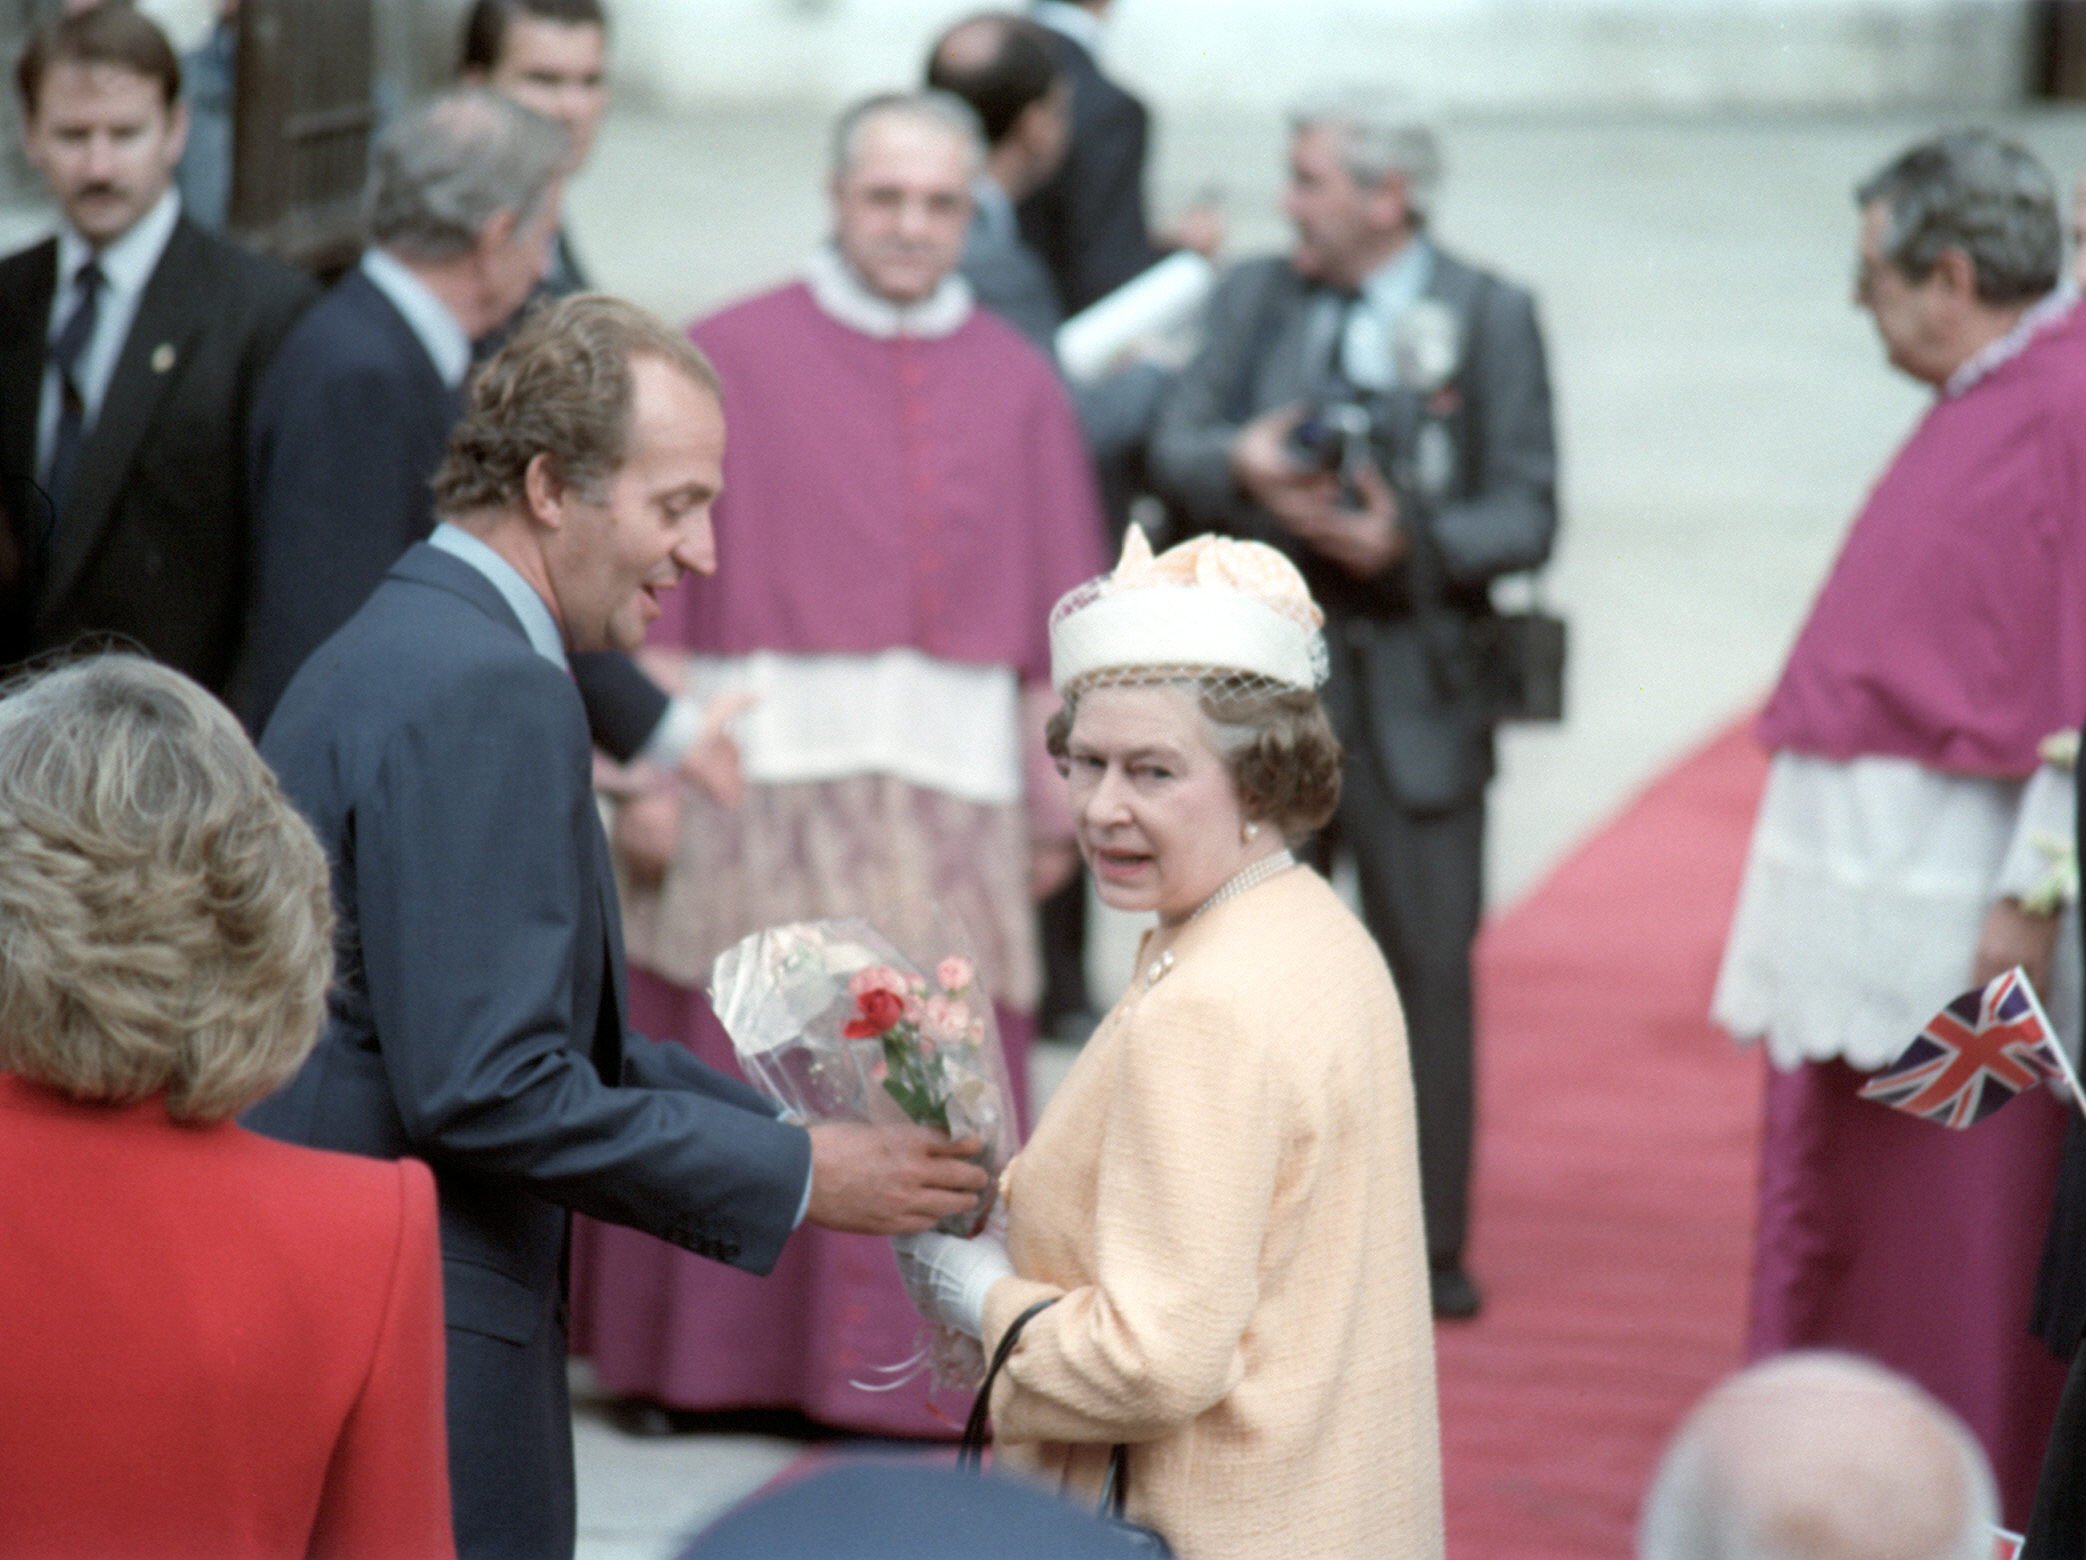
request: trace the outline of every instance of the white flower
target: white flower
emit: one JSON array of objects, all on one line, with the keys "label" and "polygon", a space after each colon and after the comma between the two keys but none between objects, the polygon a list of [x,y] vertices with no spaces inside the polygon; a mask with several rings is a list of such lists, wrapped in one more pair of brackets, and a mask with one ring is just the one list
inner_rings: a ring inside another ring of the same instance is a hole
[{"label": "white flower", "polygon": [[1455,312],[1436,299],[1421,298],[1410,305],[1400,317],[1393,334],[1392,348],[1401,385],[1423,394],[1432,394],[1450,381],[1460,364],[1462,343],[1459,322]]}]

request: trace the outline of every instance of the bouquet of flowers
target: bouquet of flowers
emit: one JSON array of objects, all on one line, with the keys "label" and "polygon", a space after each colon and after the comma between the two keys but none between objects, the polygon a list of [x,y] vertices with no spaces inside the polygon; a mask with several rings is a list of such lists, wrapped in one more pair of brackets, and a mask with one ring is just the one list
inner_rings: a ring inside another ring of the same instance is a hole
[{"label": "bouquet of flowers", "polygon": [[[866,922],[846,919],[787,924],[751,935],[723,952],[712,965],[711,1002],[748,1076],[763,1091],[807,1122],[918,1123],[983,1145],[978,1161],[995,1183],[1017,1146],[1008,1074],[990,1009],[970,958],[950,944],[929,964],[915,964]],[[936,1226],[946,1235],[971,1236],[983,1228],[995,1196],[991,1184],[975,1207]]]}]

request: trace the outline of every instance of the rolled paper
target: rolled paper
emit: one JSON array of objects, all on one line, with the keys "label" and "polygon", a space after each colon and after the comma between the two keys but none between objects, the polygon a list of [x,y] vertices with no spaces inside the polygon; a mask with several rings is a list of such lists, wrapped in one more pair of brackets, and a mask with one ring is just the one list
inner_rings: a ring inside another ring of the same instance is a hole
[{"label": "rolled paper", "polygon": [[1056,350],[1063,373],[1074,382],[1088,382],[1104,377],[1128,349],[1141,341],[1173,332],[1193,321],[1215,285],[1216,269],[1207,258],[1185,249],[1156,264],[1064,323],[1056,335]]}]

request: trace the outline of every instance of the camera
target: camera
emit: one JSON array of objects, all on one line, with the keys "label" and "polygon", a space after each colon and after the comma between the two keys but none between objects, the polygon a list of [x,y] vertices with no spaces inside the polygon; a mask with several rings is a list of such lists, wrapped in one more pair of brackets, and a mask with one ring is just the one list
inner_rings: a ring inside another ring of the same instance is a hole
[{"label": "camera", "polygon": [[1286,447],[1290,457],[1303,467],[1339,477],[1342,503],[1357,507],[1363,502],[1356,473],[1363,465],[1378,466],[1372,443],[1378,428],[1369,406],[1356,399],[1335,399],[1312,405],[1287,436]]}]

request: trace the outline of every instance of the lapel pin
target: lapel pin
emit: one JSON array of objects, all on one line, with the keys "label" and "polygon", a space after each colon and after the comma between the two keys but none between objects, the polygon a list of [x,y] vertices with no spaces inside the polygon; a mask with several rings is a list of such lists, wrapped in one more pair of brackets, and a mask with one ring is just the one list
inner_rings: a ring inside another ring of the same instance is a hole
[{"label": "lapel pin", "polygon": [[150,360],[150,366],[155,373],[165,374],[173,367],[176,360],[175,347],[170,343],[161,343],[154,350]]}]

